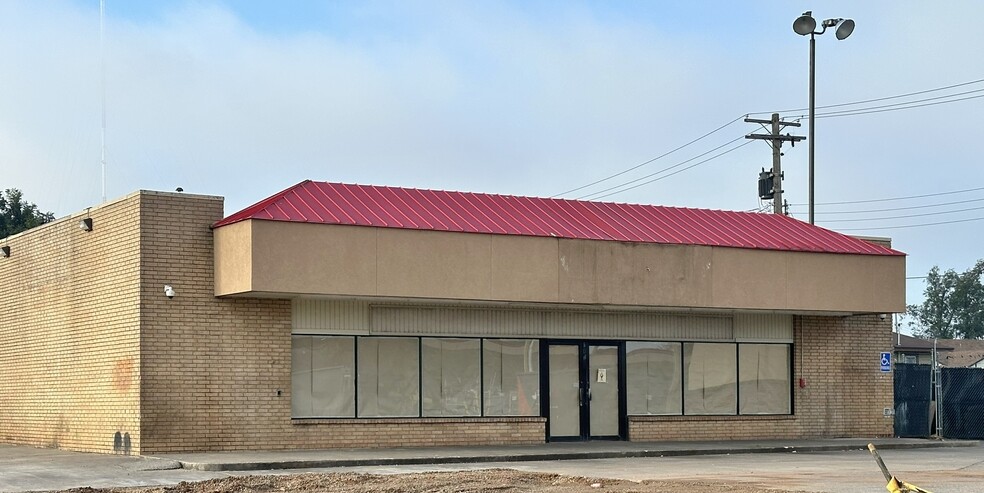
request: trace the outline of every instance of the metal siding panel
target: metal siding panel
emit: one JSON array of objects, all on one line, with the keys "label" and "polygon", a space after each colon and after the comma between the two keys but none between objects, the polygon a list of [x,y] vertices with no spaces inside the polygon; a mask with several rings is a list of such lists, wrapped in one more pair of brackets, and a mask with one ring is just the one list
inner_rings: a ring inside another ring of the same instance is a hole
[{"label": "metal siding panel", "polygon": [[481,219],[475,216],[469,209],[466,202],[462,201],[460,192],[438,192],[434,194],[442,204],[443,208],[453,214],[458,218],[458,222],[462,227],[462,232],[485,232],[481,227]]},{"label": "metal siding panel", "polygon": [[755,314],[739,313],[734,316],[734,328],[736,340],[740,342],[793,342],[793,319],[792,315],[770,314]]},{"label": "metal siding panel", "polygon": [[731,317],[632,312],[617,313],[608,312],[492,309],[449,307],[430,307],[385,305],[370,307],[371,333],[378,335],[429,335],[485,337],[529,337],[585,339],[712,341],[731,341],[735,339]]},{"label": "metal siding panel", "polygon": [[278,220],[327,224],[366,225],[407,229],[561,237],[577,239],[610,240],[649,243],[680,244],[791,251],[878,255],[903,255],[894,250],[799,221],[784,215],[623,204],[573,200],[367,186],[305,181],[215,223],[217,227],[248,219]]},{"label": "metal siding panel", "polygon": [[294,299],[292,303],[292,333],[351,334],[369,334],[369,306],[367,302],[357,301],[325,300],[311,299]]},{"label": "metal siding panel", "polygon": [[[336,197],[325,192],[325,187],[312,187],[310,192],[326,210],[327,214],[333,218],[331,224],[351,224],[355,222],[353,217],[345,213],[339,205]],[[345,215],[346,220],[341,218],[340,214]]]},{"label": "metal siding panel", "polygon": [[363,210],[353,204],[349,199],[350,193],[345,193],[348,187],[336,184],[326,183],[326,186],[319,188],[325,193],[333,198],[333,202],[339,207],[340,212],[351,218],[351,223],[340,223],[340,224],[363,225],[373,225],[372,219],[365,214]]}]

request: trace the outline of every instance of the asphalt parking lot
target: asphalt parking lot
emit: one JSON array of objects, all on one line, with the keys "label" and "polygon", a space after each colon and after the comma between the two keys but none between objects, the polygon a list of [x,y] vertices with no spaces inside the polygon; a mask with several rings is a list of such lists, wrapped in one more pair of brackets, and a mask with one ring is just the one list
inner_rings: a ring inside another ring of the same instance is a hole
[{"label": "asphalt parking lot", "polygon": [[[771,453],[573,460],[512,462],[489,462],[464,464],[387,466],[307,469],[287,471],[212,472],[183,469],[173,460],[93,454],[83,454],[53,450],[0,445],[0,492],[16,492],[63,489],[87,486],[100,487],[171,485],[183,481],[194,481],[235,475],[258,474],[282,474],[308,472],[363,472],[384,474],[492,468],[511,468],[521,470],[639,481],[644,479],[677,480],[691,479],[751,482],[767,487],[823,492],[885,492],[885,481],[867,450],[795,453]],[[882,455],[891,471],[900,478],[936,493],[964,493],[984,491],[984,446],[969,447],[883,450]]]},{"label": "asphalt parking lot", "polygon": [[[832,452],[717,455],[685,457],[639,458],[502,463],[470,464],[467,468],[502,467],[529,471],[635,480],[686,480],[735,481],[756,483],[764,487],[831,493],[884,493],[886,482],[868,450]],[[887,450],[880,452],[890,470],[896,477],[936,493],[979,493],[984,491],[984,447],[938,449]],[[363,472],[390,473],[458,469],[463,467],[435,466],[424,467],[402,466],[403,467],[353,469]]]}]

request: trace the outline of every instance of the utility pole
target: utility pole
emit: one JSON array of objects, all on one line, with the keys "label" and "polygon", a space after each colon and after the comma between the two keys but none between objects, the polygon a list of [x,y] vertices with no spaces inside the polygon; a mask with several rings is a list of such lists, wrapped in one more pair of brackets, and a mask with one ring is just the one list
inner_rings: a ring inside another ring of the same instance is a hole
[{"label": "utility pole", "polygon": [[[784,211],[782,196],[782,184],[783,174],[781,168],[781,146],[783,142],[789,142],[794,146],[796,142],[804,140],[804,136],[796,136],[788,134],[782,136],[781,131],[788,126],[799,127],[801,123],[781,121],[778,113],[773,113],[770,120],[744,118],[744,122],[761,124],[766,130],[770,130],[770,134],[746,134],[747,139],[767,140],[772,149],[773,160],[771,173],[764,172],[760,174],[760,198],[773,200],[774,213],[783,215]],[[772,186],[763,188],[763,179],[767,183],[771,180]],[[771,127],[766,127],[767,123]]]}]

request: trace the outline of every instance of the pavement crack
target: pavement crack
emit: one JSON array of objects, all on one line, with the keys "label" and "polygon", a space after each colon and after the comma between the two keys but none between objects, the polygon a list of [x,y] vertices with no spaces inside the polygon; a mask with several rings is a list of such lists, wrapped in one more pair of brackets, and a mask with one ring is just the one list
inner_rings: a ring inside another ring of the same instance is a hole
[{"label": "pavement crack", "polygon": [[984,460],[979,460],[981,461],[978,461],[957,469],[959,471],[965,470],[978,465],[984,464]]}]

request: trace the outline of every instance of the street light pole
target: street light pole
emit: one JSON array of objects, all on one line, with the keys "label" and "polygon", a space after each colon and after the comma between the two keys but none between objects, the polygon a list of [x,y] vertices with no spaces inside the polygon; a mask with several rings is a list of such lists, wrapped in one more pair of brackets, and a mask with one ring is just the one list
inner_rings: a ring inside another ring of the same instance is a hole
[{"label": "street light pole", "polygon": [[816,31],[816,21],[812,16],[812,11],[807,11],[793,22],[793,31],[801,35],[810,35],[809,99],[808,164],[808,172],[809,186],[808,191],[809,213],[809,224],[815,224],[815,207],[814,181],[815,167],[814,163],[815,153],[815,36],[822,34],[830,27],[838,26],[835,33],[838,40],[842,40],[848,37],[853,32],[855,25],[853,20],[840,18],[822,20],[820,31]]},{"label": "street light pole", "polygon": [[808,122],[809,126],[808,135],[808,199],[809,223],[815,225],[814,192],[814,176],[815,170],[814,166],[815,152],[815,124],[814,120],[815,116],[815,34],[811,32],[810,37],[809,83],[809,113]]}]

